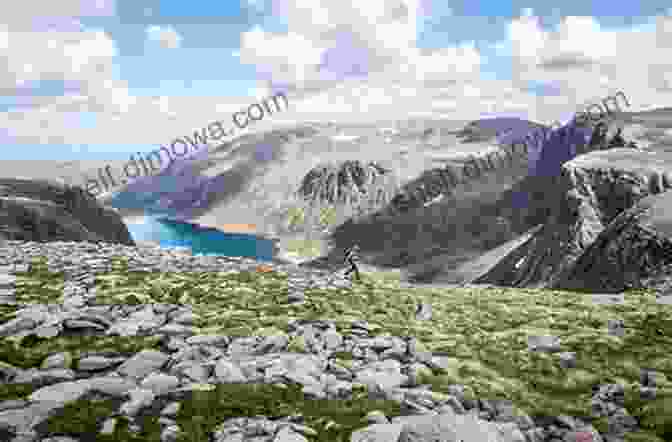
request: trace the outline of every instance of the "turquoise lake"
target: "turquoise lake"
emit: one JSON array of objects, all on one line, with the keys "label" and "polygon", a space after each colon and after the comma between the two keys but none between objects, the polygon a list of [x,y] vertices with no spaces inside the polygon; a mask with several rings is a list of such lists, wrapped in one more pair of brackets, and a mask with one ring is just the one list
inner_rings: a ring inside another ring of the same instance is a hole
[{"label": "turquoise lake", "polygon": [[229,233],[210,228],[206,228],[193,224],[147,216],[144,223],[130,223],[126,225],[134,241],[149,241],[157,243],[162,247],[185,247],[190,249],[194,255],[220,255],[251,258],[263,261],[270,261],[274,258],[275,241],[255,235],[240,233]]}]

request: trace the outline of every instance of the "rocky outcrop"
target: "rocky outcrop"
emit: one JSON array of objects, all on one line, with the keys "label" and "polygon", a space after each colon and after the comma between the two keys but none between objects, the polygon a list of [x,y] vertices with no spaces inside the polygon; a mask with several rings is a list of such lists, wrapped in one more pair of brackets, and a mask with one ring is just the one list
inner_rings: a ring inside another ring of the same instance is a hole
[{"label": "rocky outcrop", "polygon": [[[607,151],[598,151],[579,156],[562,165],[560,176],[548,178],[545,190],[547,201],[555,201],[546,224],[531,238],[504,258],[486,274],[474,282],[508,286],[531,287],[563,287],[568,279],[586,279],[585,272],[598,261],[607,260],[590,271],[593,282],[602,279],[597,273],[602,265],[609,267],[608,258],[588,250],[594,243],[596,249],[605,247],[605,243],[595,244],[602,231],[610,226],[605,238],[624,240],[620,223],[634,214],[625,214],[617,220],[618,215],[627,210],[647,196],[661,193],[672,186],[672,176],[667,171],[672,163],[672,154],[668,152],[643,153],[629,149],[614,149]],[[633,244],[620,244],[628,250],[640,247]],[[584,253],[588,253],[582,262],[577,262]],[[624,280],[631,280],[635,276],[623,276]],[[631,268],[636,274],[643,269]]]},{"label": "rocky outcrop", "polygon": [[380,183],[380,190],[385,192],[385,183],[381,178],[390,176],[390,170],[386,169],[374,162],[363,163],[356,160],[348,160],[337,164],[324,164],[313,169],[304,177],[298,190],[298,194],[304,199],[315,202],[322,202],[330,204],[355,202],[360,194],[376,190],[373,186]]},{"label": "rocky outcrop", "polygon": [[506,133],[499,137],[499,143],[523,143],[527,149],[527,155],[528,175],[513,186],[499,202],[499,206],[511,208],[509,219],[517,232],[521,233],[537,225],[545,223],[552,207],[552,202],[548,198],[548,189],[553,186],[554,180],[561,172],[561,165],[581,154],[587,153],[586,143],[590,135],[590,128],[577,125],[573,120],[568,123],[554,130],[544,127],[538,127],[526,132],[524,127],[517,131],[513,130]]},{"label": "rocky outcrop", "polygon": [[631,288],[653,288],[669,293],[671,279],[669,278],[672,262],[672,192],[667,191],[662,194],[645,197],[631,208],[618,215],[599,235],[569,270],[564,273],[555,285],[555,288],[618,293]]},{"label": "rocky outcrop", "polygon": [[134,243],[129,232],[121,218],[114,210],[101,206],[93,196],[89,195],[80,188],[44,181],[2,178],[0,182],[0,234],[9,239],[43,242],[48,241],[81,241],[119,243],[132,246]]}]

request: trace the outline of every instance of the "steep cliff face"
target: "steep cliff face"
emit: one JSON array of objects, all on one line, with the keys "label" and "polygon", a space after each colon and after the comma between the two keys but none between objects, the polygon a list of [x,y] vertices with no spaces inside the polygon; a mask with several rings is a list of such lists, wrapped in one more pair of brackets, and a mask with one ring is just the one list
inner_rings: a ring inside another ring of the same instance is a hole
[{"label": "steep cliff face", "polygon": [[661,194],[651,195],[642,199],[631,208],[621,213],[599,234],[597,238],[568,270],[559,279],[555,286],[560,289],[581,290],[618,293],[629,288],[653,288],[669,292],[672,272],[672,192],[667,191]]},{"label": "steep cliff face", "polygon": [[548,201],[554,201],[549,217],[543,227],[527,241],[504,258],[487,273],[474,282],[509,286],[544,287],[558,287],[569,277],[576,274],[572,269],[577,264],[577,260],[594,244],[600,234],[620,214],[648,195],[658,194],[672,186],[672,175],[666,172],[672,164],[672,154],[667,152],[645,153],[630,149],[614,149],[606,151],[598,151],[579,156],[562,165],[561,172],[557,177],[548,177],[546,189]]},{"label": "steep cliff face", "polygon": [[78,187],[70,187],[53,182],[3,178],[0,182],[0,234],[9,239],[44,242],[45,241],[100,241],[130,245],[134,245],[131,235],[120,217],[114,210],[103,207],[91,196]]}]

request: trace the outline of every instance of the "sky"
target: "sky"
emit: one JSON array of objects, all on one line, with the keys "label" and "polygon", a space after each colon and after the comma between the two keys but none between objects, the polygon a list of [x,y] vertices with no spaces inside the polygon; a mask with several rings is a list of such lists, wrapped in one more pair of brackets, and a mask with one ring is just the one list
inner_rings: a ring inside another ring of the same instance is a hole
[{"label": "sky", "polygon": [[148,152],[219,120],[232,128],[231,114],[280,91],[288,95],[289,109],[267,116],[248,130],[313,121],[358,122],[424,117],[463,120],[501,116],[514,116],[540,122],[565,121],[584,106],[622,90],[635,111],[672,105],[672,11],[667,0],[628,2],[566,0],[553,7],[549,1],[383,0],[189,0],[21,0],[0,15],[0,159],[127,159],[133,152]]}]

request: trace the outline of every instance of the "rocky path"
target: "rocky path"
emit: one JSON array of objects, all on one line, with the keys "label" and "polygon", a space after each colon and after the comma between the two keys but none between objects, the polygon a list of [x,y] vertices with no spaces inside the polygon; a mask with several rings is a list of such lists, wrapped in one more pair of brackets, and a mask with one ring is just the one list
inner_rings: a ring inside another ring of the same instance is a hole
[{"label": "rocky path", "polygon": [[[133,295],[143,301],[141,293],[124,293],[124,283],[104,276],[117,269],[114,257],[123,255],[129,260],[126,272],[150,270],[157,285],[165,273],[210,272],[245,282],[245,271],[278,276],[261,277],[255,284],[260,305],[247,305],[251,312],[263,303],[262,294],[284,281],[273,301],[278,306],[319,304],[312,290],[329,287],[349,297],[350,282],[323,271],[287,265],[259,263],[252,260],[223,257],[195,257],[185,253],[156,248],[80,243],[32,243],[10,242],[0,249],[0,346],[0,440],[16,442],[137,441],[295,442],[312,441],[395,442],[428,441],[465,442],[620,441],[638,425],[623,404],[623,387],[615,383],[596,386],[591,401],[595,416],[608,418],[609,426],[600,433],[588,419],[565,416],[537,418],[519,411],[510,401],[473,397],[466,385],[452,384],[443,392],[435,391],[428,380],[434,372],[451,371],[452,358],[427,350],[415,336],[380,334],[368,317],[297,317],[288,321],[286,331],[270,325],[247,335],[211,334],[201,320],[211,309],[205,304],[181,302],[100,303],[100,290],[111,296]],[[25,277],[33,258],[47,257],[50,271],[63,271],[65,284]],[[278,402],[267,415],[242,400],[276,403],[255,393],[294,398],[293,402]],[[432,305],[418,304],[414,319],[428,322],[432,317]],[[556,344],[540,341],[536,343],[535,352]],[[220,281],[221,293],[238,287]],[[335,324],[349,322],[348,332],[340,331]],[[648,383],[643,381],[642,394],[653,394]],[[241,324],[262,318],[253,316],[239,318]],[[165,293],[176,287],[166,283],[160,286]],[[169,295],[183,301],[179,288]],[[572,355],[565,355],[565,363],[572,365]],[[240,293],[256,290],[244,285]]]}]

